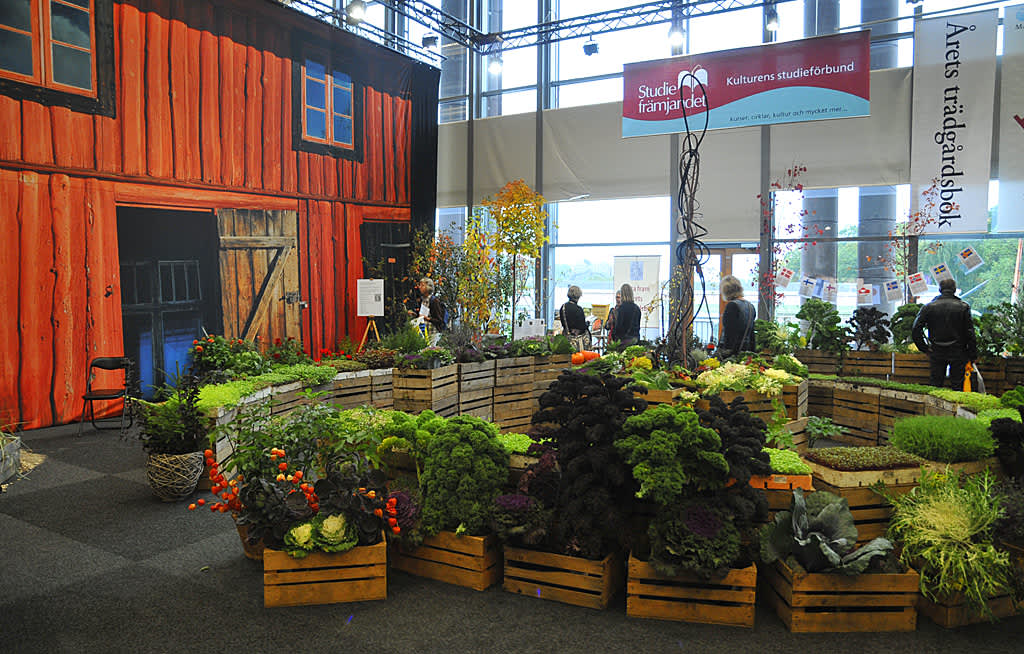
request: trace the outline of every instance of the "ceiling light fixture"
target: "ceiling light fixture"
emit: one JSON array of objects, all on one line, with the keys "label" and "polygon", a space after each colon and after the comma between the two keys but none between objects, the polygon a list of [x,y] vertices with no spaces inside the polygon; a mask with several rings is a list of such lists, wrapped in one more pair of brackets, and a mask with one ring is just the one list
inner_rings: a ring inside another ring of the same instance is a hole
[{"label": "ceiling light fixture", "polygon": [[421,45],[425,48],[431,48],[437,46],[438,42],[438,35],[427,35],[422,38]]},{"label": "ceiling light fixture", "polygon": [[583,44],[583,51],[586,56],[591,56],[599,52],[599,47],[598,43],[591,36],[588,41]]},{"label": "ceiling light fixture", "polygon": [[488,64],[487,71],[492,75],[497,75],[501,73],[503,68],[503,63],[500,55],[492,55]]},{"label": "ceiling light fixture", "polygon": [[779,27],[779,19],[776,7],[775,7],[774,3],[765,6],[765,29],[770,32],[776,32]]},{"label": "ceiling light fixture", "polygon": [[346,6],[346,14],[349,21],[353,23],[360,23],[365,19],[366,11],[366,6],[364,0],[354,0]]},{"label": "ceiling light fixture", "polygon": [[675,47],[679,47],[683,45],[685,41],[685,34],[683,28],[677,24],[673,24],[670,30],[668,37],[670,46]]}]

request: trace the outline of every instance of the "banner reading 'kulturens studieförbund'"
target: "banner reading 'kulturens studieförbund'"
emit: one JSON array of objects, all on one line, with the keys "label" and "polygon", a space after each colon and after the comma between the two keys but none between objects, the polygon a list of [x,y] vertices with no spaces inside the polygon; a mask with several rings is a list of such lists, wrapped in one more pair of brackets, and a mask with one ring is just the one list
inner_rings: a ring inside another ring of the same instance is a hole
[{"label": "banner reading 'kulturens studief\u00f6rbund'", "polygon": [[[624,65],[623,137],[684,132],[684,112],[692,130],[703,127],[706,111],[711,129],[865,116],[870,115],[870,32],[862,31],[777,44],[714,52]],[[706,100],[693,78],[702,82],[706,90]]]}]

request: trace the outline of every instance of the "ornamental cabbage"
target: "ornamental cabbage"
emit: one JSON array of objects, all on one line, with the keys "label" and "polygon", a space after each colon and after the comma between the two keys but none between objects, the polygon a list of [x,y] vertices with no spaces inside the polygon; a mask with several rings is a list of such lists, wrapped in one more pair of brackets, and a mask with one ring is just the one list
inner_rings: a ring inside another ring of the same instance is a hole
[{"label": "ornamental cabbage", "polygon": [[304,558],[314,549],[315,545],[313,541],[313,525],[309,522],[304,522],[294,526],[284,535],[284,551],[295,558]]},{"label": "ornamental cabbage", "polygon": [[344,514],[335,514],[317,520],[313,539],[318,547],[325,552],[346,552],[358,543],[358,536],[353,524],[345,518]]}]

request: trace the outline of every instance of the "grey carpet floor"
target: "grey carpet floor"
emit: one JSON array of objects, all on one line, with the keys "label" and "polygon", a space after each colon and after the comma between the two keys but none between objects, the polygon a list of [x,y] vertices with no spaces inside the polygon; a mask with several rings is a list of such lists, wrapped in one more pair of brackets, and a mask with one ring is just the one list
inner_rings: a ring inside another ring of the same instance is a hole
[{"label": "grey carpet floor", "polygon": [[272,609],[263,608],[260,564],[244,558],[232,521],[223,515],[185,509],[188,502],[164,503],[154,497],[146,484],[143,452],[137,441],[121,441],[116,432],[87,431],[80,438],[74,425],[24,433],[26,447],[48,458],[0,495],[0,653],[222,652],[268,653],[503,652],[540,653],[786,652],[1005,652],[1024,651],[1024,617],[952,630],[941,629],[922,617],[915,633],[791,635],[769,607],[758,606],[755,629],[746,629],[626,618],[622,596],[604,612],[506,593],[499,587],[480,592],[389,571],[387,601]]}]

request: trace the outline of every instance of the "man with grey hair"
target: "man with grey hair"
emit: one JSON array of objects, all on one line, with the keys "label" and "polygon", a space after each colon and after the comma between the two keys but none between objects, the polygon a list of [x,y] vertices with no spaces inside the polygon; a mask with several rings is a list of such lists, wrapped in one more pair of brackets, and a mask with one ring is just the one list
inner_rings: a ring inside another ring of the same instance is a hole
[{"label": "man with grey hair", "polygon": [[720,294],[727,303],[722,313],[721,320],[721,336],[718,351],[719,358],[730,357],[745,351],[753,351],[755,346],[754,341],[754,325],[756,318],[756,309],[753,304],[743,298],[743,285],[735,276],[727,275],[720,280]]},{"label": "man with grey hair", "polygon": [[[944,386],[948,367],[950,386],[953,390],[963,390],[966,362],[976,360],[978,354],[976,338],[970,306],[955,296],[957,287],[954,279],[944,279],[939,282],[940,295],[920,309],[912,328],[913,341],[920,351],[929,355],[929,384],[938,387]],[[924,333],[927,328],[927,339]]]}]

